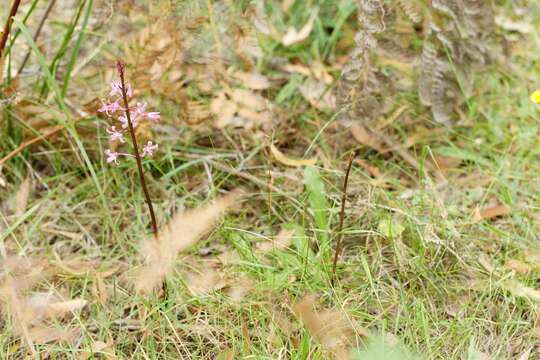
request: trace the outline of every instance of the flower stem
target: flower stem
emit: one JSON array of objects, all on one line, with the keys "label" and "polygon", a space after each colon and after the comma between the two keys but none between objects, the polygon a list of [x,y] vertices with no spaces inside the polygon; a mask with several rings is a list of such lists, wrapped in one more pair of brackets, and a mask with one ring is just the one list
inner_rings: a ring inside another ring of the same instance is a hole
[{"label": "flower stem", "polygon": [[137,165],[141,184],[145,197],[146,202],[148,206],[151,218],[153,232],[157,241],[158,238],[158,230],[156,218],[154,212],[152,203],[148,192],[145,180],[144,173],[140,156],[138,148],[138,145],[134,129],[131,118],[129,107],[129,102],[127,94],[127,90],[125,82],[124,70],[126,66],[119,61],[117,63],[117,69],[120,75],[122,95],[125,108],[125,112],[132,141],[134,149],[136,161]]},{"label": "flower stem", "polygon": [[341,207],[339,215],[339,223],[337,235],[337,239],[333,262],[331,282],[332,288],[335,282],[336,276],[336,271],[338,258],[341,252],[341,246],[343,235],[343,226],[345,214],[345,207],[347,195],[347,190],[349,177],[352,166],[353,161],[356,155],[357,154],[353,151],[350,155],[343,186],[342,196]]}]

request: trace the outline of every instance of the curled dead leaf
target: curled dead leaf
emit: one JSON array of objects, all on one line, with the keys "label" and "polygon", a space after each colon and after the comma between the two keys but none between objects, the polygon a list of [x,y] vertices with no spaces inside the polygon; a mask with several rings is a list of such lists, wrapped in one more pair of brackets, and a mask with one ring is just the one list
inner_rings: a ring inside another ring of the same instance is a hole
[{"label": "curled dead leaf", "polygon": [[[311,335],[336,359],[346,359],[349,355],[349,348],[351,344],[351,337],[353,334],[353,328],[347,324],[342,313],[336,310],[325,310],[317,312],[314,310],[315,296],[307,296],[293,306],[293,310],[296,316],[301,319],[304,325]],[[361,335],[368,333],[361,331]]]},{"label": "curled dead leaf", "polygon": [[475,212],[472,219],[472,223],[477,223],[483,220],[487,220],[501,216],[505,216],[510,214],[510,209],[502,204],[499,204],[483,209],[476,208]]},{"label": "curled dead leaf", "polygon": [[314,13],[310,18],[306,24],[299,30],[297,30],[293,27],[289,27],[286,33],[281,40],[282,44],[287,47],[301,42],[305,40],[310,34],[313,28],[317,13]]},{"label": "curled dead leaf", "polygon": [[505,264],[505,268],[512,270],[520,274],[526,274],[532,271],[533,268],[530,265],[518,260],[513,259],[509,259]]},{"label": "curled dead leaf", "polygon": [[293,167],[312,166],[316,164],[318,158],[302,159],[293,159],[286,156],[280,151],[272,144],[270,144],[270,151],[274,158],[279,162],[285,165]]},{"label": "curled dead leaf", "polygon": [[263,90],[267,89],[271,87],[271,83],[267,77],[257,72],[250,72],[236,71],[232,73],[232,77],[233,77],[242,83],[242,85],[249,89],[256,90]]},{"label": "curled dead leaf", "polygon": [[384,148],[382,144],[376,136],[370,132],[367,128],[362,125],[355,124],[350,128],[351,132],[355,140],[362,145],[369,147],[379,152],[384,152]]},{"label": "curled dead leaf", "polygon": [[336,97],[334,91],[323,81],[312,78],[308,78],[299,88],[301,93],[306,100],[315,108],[322,111],[335,109],[337,105]]}]

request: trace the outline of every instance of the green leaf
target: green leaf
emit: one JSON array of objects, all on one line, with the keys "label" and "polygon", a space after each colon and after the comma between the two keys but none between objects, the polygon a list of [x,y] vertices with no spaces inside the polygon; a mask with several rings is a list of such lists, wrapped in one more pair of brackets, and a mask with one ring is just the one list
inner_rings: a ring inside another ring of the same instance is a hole
[{"label": "green leaf", "polygon": [[325,187],[319,172],[317,168],[312,166],[307,166],[304,172],[304,182],[308,196],[309,203],[314,215],[315,224],[318,230],[321,251],[328,248],[328,236],[329,220],[328,216],[330,207],[326,195]]},{"label": "green leaf", "polygon": [[385,219],[380,220],[378,227],[378,231],[387,238],[391,239],[399,237],[405,229],[401,223],[394,219],[389,217]]}]

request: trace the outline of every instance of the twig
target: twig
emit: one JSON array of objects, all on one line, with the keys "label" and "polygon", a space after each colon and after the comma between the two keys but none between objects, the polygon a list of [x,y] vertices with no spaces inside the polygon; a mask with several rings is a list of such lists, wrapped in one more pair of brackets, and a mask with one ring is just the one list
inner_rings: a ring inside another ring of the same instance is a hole
[{"label": "twig", "polygon": [[334,255],[332,272],[331,283],[332,287],[334,286],[336,275],[336,270],[338,258],[341,252],[341,246],[343,235],[343,226],[345,214],[345,207],[347,196],[347,191],[348,183],[350,172],[352,168],[353,161],[356,155],[354,151],[350,154],[348,165],[343,185],[343,191],[342,196],[341,207],[339,217],[339,222],[337,238],[336,247]]},{"label": "twig", "polygon": [[[41,20],[35,33],[33,38],[34,42],[36,42],[46,21],[56,2],[56,0],[51,0]],[[17,74],[20,75],[22,72],[31,54],[31,49],[29,49],[25,56]]]},{"label": "twig", "polygon": [[26,148],[34,143],[42,141],[54,134],[64,129],[64,125],[57,125],[46,132],[36,137],[24,142],[11,152],[0,160],[0,166],[14,157]]},{"label": "twig", "polygon": [[14,1],[11,8],[10,13],[6,21],[3,31],[2,36],[0,39],[0,59],[2,58],[4,49],[7,42],[12,22],[13,22],[12,18],[15,16],[18,10],[21,0],[14,0]]},{"label": "twig", "polygon": [[154,212],[152,203],[148,192],[146,184],[141,160],[138,148],[137,140],[131,118],[129,107],[129,103],[127,95],[127,90],[125,82],[124,69],[125,71],[125,65],[119,61],[117,63],[117,69],[120,75],[122,95],[124,103],[125,108],[125,112],[132,141],[134,149],[136,161],[137,165],[141,184],[149,210],[151,218],[153,231],[156,241],[158,240],[158,230],[156,218]]}]

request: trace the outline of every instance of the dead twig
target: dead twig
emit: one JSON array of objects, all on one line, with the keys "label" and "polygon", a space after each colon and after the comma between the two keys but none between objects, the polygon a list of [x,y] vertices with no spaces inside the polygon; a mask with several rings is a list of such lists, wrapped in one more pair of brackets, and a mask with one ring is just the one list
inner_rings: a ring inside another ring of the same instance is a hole
[{"label": "dead twig", "polygon": [[9,16],[8,17],[5,24],[2,35],[0,39],[0,58],[1,60],[3,56],[3,52],[5,48],[13,20],[12,19],[16,14],[18,10],[19,6],[21,2],[20,0],[15,0],[12,5]]},{"label": "dead twig", "polygon": [[[34,42],[36,42],[46,21],[56,2],[56,0],[51,0],[42,18],[41,19],[33,38]],[[29,49],[26,54],[17,73],[19,75],[21,74],[31,54],[31,49]]]},{"label": "dead twig", "polygon": [[24,142],[11,152],[0,160],[0,166],[11,159],[17,155],[25,149],[35,143],[42,141],[60,131],[64,129],[64,125],[58,125],[53,127],[48,131],[38,136]]}]

